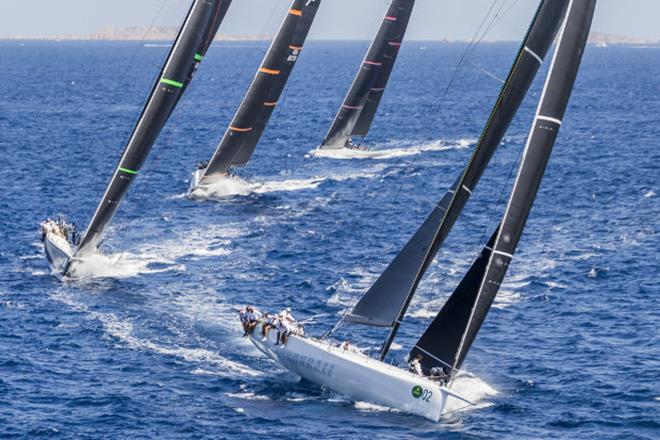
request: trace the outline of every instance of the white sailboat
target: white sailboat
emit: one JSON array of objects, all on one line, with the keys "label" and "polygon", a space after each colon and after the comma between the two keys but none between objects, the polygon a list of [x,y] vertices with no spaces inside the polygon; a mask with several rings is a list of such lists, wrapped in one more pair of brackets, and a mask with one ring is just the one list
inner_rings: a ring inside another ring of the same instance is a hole
[{"label": "white sailboat", "polygon": [[206,198],[208,194],[221,194],[232,193],[231,188],[243,186],[245,182],[230,174],[234,168],[245,166],[251,159],[279,102],[300,55],[322,0],[293,0],[277,35],[273,40],[241,104],[209,162],[199,164],[197,169],[193,174],[186,196],[192,199]]},{"label": "white sailboat", "polygon": [[319,384],[358,401],[371,402],[424,417],[435,421],[439,420],[450,400],[455,399],[464,407],[476,404],[452,391],[440,382],[418,375],[368,356],[354,349],[345,349],[330,342],[292,334],[285,345],[277,345],[277,332],[271,330],[266,341],[253,335],[249,338],[259,350],[297,375],[311,382]]},{"label": "white sailboat", "polygon": [[159,135],[191,81],[211,44],[231,4],[231,0],[194,0],[176,38],[127,145],[94,215],[83,237],[79,241],[74,226],[63,221],[49,219],[41,223],[41,232],[45,254],[54,275],[61,279],[70,275],[72,264],[96,252],[102,240],[102,236],[133,181],[137,176]]},{"label": "white sailboat", "polygon": [[[283,347],[272,330],[267,338],[249,337],[254,345],[266,355],[301,377],[356,400],[389,407],[438,421],[453,398],[468,405],[474,403],[452,390],[452,386],[497,294],[517,247],[557,137],[579,68],[592,21],[596,0],[543,0],[479,143],[463,174],[442,201],[372,287],[329,334],[347,322],[391,329],[377,359],[331,343],[324,337],[316,339],[300,334],[291,334]],[[562,22],[562,27],[555,54],[507,207],[500,224],[460,283],[410,352],[407,360],[412,360],[408,369],[387,364],[385,360],[418,286],[422,278],[475,187],[526,93]]]}]

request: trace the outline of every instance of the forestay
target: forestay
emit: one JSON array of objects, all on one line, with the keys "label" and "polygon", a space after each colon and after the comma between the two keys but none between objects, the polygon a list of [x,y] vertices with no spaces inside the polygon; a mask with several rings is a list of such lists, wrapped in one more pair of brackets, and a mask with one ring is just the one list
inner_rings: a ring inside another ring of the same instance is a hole
[{"label": "forestay", "polygon": [[536,115],[527,142],[512,192],[500,226],[490,241],[438,315],[413,349],[410,356],[423,355],[422,366],[427,372],[436,367],[443,367],[446,373],[454,374],[461,366],[477,334],[483,323],[503,280],[519,241],[537,193],[559,131],[579,69],[593,18],[596,0],[570,0],[565,21]]}]

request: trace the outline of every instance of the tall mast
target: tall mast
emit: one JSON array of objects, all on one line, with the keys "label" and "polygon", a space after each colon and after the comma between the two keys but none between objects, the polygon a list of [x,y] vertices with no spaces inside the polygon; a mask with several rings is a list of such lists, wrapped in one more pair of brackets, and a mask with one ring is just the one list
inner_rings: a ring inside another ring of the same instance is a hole
[{"label": "tall mast", "polygon": [[517,56],[472,156],[464,171],[418,230],[349,314],[346,321],[393,328],[381,349],[381,359],[386,356],[420,282],[468,200],[495,152],[528,91],[559,29],[569,0],[542,0],[518,52]]},{"label": "tall mast", "polygon": [[330,149],[343,148],[349,145],[352,136],[366,136],[368,133],[395,64],[398,53],[407,29],[414,5],[415,0],[393,0],[375,38],[372,43],[358,73],[321,146],[322,149]]},{"label": "tall mast", "polygon": [[138,174],[152,147],[183,93],[192,79],[219,27],[232,0],[195,0],[192,5],[170,51],[156,83],[152,89],[151,93],[103,197],[84,235],[76,255],[80,256],[94,252],[100,241],[104,230],[110,222],[134,179]]},{"label": "tall mast", "polygon": [[276,37],[273,41],[244,99],[209,163],[203,177],[226,174],[232,166],[241,166],[247,164],[251,157],[279,100],[299,56],[322,0],[294,0]]},{"label": "tall mast", "polygon": [[441,311],[413,349],[411,355],[422,354],[422,366],[428,371],[435,367],[444,367],[447,373],[454,374],[461,366],[483,323],[504,278],[514,254],[538,191],[561,125],[579,69],[593,18],[596,0],[570,0],[562,31],[532,127],[530,131],[516,179],[500,226]]}]

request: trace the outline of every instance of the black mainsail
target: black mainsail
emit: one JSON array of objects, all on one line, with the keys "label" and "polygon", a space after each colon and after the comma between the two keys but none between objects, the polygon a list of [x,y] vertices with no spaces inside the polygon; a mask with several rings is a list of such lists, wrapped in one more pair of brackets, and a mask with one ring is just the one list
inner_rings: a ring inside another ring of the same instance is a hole
[{"label": "black mainsail", "polygon": [[358,73],[321,146],[322,149],[335,149],[349,146],[351,138],[355,136],[367,136],[393,69],[410,20],[415,0],[393,0],[377,34],[370,47]]},{"label": "black mainsail", "polygon": [[209,163],[200,182],[203,183],[204,178],[227,173],[231,167],[245,165],[250,159],[285,88],[286,84],[300,54],[321,2],[321,0],[294,0],[280,29],[265,57],[244,99]]},{"label": "black mainsail", "polygon": [[134,179],[138,174],[152,147],[187,87],[210,45],[229,7],[231,0],[195,0],[192,5],[180,30],[127,145],[116,170],[81,242],[76,255],[84,255],[95,251],[105,230]]},{"label": "black mainsail", "polygon": [[483,323],[504,278],[514,254],[538,191],[561,125],[581,63],[596,5],[596,0],[570,0],[564,25],[533,124],[530,132],[510,198],[500,226],[438,315],[411,352],[412,356],[422,355],[422,366],[427,371],[441,366],[446,373],[453,374],[461,367],[466,355]]},{"label": "black mainsail", "polygon": [[540,4],[488,121],[473,154],[464,171],[418,230],[349,314],[345,321],[393,328],[381,352],[381,358],[386,355],[420,282],[469,199],[498,147],[529,89],[561,25],[569,0],[543,0]]}]

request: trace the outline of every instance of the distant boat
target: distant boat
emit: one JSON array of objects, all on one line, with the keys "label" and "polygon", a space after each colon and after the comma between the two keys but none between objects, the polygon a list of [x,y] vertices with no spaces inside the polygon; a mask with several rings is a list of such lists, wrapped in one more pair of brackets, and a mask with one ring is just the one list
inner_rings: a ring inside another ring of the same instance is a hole
[{"label": "distant boat", "polygon": [[329,149],[356,148],[352,143],[352,139],[358,136],[363,137],[368,134],[388,83],[407,29],[414,5],[416,0],[393,0],[389,8],[377,34],[368,51],[346,97],[319,149]]},{"label": "distant boat", "polygon": [[188,192],[188,196],[194,196],[194,192],[229,176],[228,174],[233,167],[244,166],[249,162],[279,100],[300,54],[321,2],[321,0],[294,0],[278,33],[271,45],[246,95],[210,161],[199,165],[193,176]]},{"label": "distant boat", "polygon": [[72,226],[61,220],[57,221],[49,219],[42,223],[41,228],[46,256],[53,272],[59,279],[70,274],[71,264],[96,252],[106,228],[110,222],[134,179],[138,174],[152,147],[193,77],[214,38],[232,0],[194,0],[144,108],[103,197],[82,239],[78,240]]},{"label": "distant boat", "polygon": [[[391,329],[377,358],[331,344],[327,340],[292,334],[285,346],[277,345],[272,330],[267,339],[251,336],[252,341],[258,349],[299,376],[357,400],[383,405],[438,421],[450,401],[467,405],[474,403],[451,390],[452,386],[502,283],[526,223],[559,131],[579,68],[594,14],[596,0],[543,0],[540,5],[480,141],[464,172],[438,206],[372,287],[330,333],[344,323],[361,324]],[[399,368],[384,362],[419,284],[474,188],[530,86],[562,22],[562,28],[555,53],[507,206],[499,226],[455,290],[409,354],[410,369]]]}]

